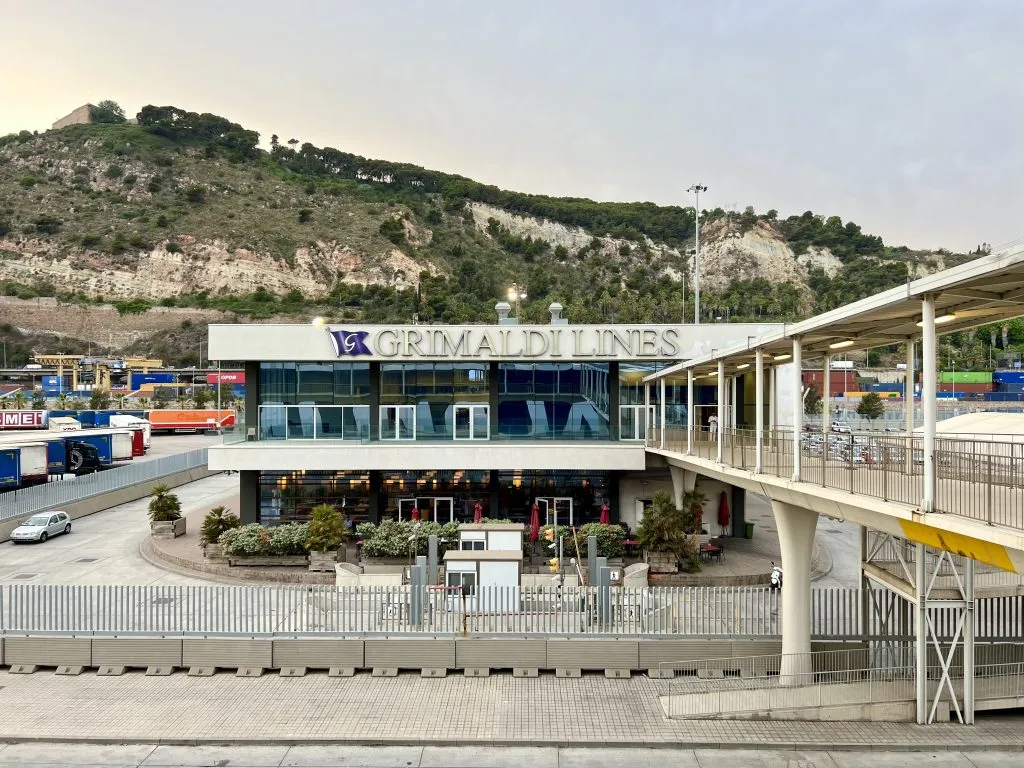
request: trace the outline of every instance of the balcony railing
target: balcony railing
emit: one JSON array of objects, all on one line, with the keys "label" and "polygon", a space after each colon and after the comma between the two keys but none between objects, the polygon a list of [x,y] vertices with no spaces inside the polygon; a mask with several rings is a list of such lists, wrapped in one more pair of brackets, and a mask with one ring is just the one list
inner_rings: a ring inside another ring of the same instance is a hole
[{"label": "balcony railing", "polygon": [[[923,498],[924,439],[919,435],[864,433],[847,434],[803,432],[800,438],[800,481],[917,507]],[[935,440],[936,481],[935,510],[1024,531],[1024,443],[940,437]],[[762,433],[761,473],[789,479],[794,475],[794,431],[778,428]],[[727,428],[722,435],[721,463],[739,470],[756,470],[756,430]],[[705,459],[718,460],[718,435],[706,429],[695,429],[691,441],[691,455]],[[687,453],[687,429],[666,429],[664,449],[679,453]],[[661,448],[661,434],[651,429],[647,442],[648,448]]]}]

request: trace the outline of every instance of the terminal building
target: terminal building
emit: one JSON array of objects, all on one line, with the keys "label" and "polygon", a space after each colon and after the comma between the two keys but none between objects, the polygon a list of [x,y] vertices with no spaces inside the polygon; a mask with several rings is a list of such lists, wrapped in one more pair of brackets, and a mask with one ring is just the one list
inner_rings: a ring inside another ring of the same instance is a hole
[{"label": "terminal building", "polygon": [[[571,325],[560,317],[561,307],[552,304],[550,325],[519,325],[508,316],[508,305],[499,304],[496,325],[241,324],[209,326],[210,359],[243,363],[246,383],[244,414],[236,430],[208,452],[210,469],[240,472],[240,518],[246,522],[274,523],[304,520],[317,503],[335,504],[354,522],[417,518],[442,522],[472,520],[478,503],[487,517],[526,522],[535,503],[549,521],[577,525],[598,521],[605,505],[610,520],[634,526],[656,491],[673,491],[668,468],[643,449],[647,427],[685,426],[690,402],[698,423],[708,423],[716,396],[716,381],[695,388],[691,402],[685,381],[645,390],[643,378],[679,362],[781,328],[762,324],[662,325]],[[742,390],[735,399],[742,414]]]}]

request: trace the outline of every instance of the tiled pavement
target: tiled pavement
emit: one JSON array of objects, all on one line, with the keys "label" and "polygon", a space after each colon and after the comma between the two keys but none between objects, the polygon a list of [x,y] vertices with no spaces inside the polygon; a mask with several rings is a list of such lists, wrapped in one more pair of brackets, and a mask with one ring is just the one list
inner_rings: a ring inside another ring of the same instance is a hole
[{"label": "tiled pavement", "polygon": [[982,718],[976,726],[838,722],[822,723],[767,721],[668,721],[663,717],[657,697],[669,683],[636,676],[627,680],[608,680],[602,677],[521,679],[502,674],[483,679],[423,679],[412,673],[389,679],[361,674],[348,680],[314,673],[302,678],[238,678],[226,672],[211,678],[189,678],[183,672],[167,677],[147,677],[137,671],[120,677],[99,677],[89,672],[77,677],[56,676],[48,672],[20,676],[0,671],[0,741],[35,740],[199,744],[334,743],[447,745],[500,743],[505,745],[751,747],[812,750],[909,748],[935,750],[1024,749],[1024,719],[1011,716]]}]

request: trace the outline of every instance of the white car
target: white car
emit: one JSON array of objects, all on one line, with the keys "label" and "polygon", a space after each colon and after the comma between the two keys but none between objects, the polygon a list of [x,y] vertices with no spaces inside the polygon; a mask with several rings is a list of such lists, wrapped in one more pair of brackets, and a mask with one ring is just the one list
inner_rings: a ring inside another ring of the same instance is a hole
[{"label": "white car", "polygon": [[11,540],[15,543],[30,541],[45,542],[49,537],[63,533],[70,533],[71,529],[70,519],[66,512],[60,511],[36,514],[27,519],[12,531]]},{"label": "white car", "polygon": [[848,423],[841,421],[835,421],[831,427],[831,431],[835,433],[841,433],[848,434],[853,433]]}]

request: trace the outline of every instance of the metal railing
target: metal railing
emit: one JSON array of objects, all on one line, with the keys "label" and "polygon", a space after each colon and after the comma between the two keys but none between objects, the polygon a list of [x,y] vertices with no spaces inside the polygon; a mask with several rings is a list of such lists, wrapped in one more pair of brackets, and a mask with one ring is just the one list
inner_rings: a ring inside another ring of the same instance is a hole
[{"label": "metal railing", "polygon": [[[800,481],[917,507],[923,497],[923,437],[918,435],[817,433],[805,432],[800,434]],[[959,515],[991,524],[1024,530],[1024,443],[940,437],[935,441],[936,483],[936,511]],[[788,429],[766,430],[762,436],[761,472],[789,480],[794,474],[794,433]],[[722,435],[721,460],[725,465],[748,471],[756,470],[756,430],[725,429]],[[719,449],[717,433],[695,428],[691,441],[691,456],[718,461]],[[687,429],[667,429],[664,449],[680,453],[687,453]],[[647,447],[661,448],[661,434],[649,433]]]},{"label": "metal railing", "polygon": [[[352,587],[54,585],[10,584],[0,586],[0,632],[15,633],[140,634],[207,635],[433,634],[556,635],[669,636],[680,638],[781,638],[782,614],[779,591],[764,587],[676,587],[612,588],[606,593],[591,587],[478,587],[464,599],[440,588],[429,588],[418,597],[410,586]],[[874,611],[861,620],[861,595],[858,589],[825,588],[811,590],[812,637],[819,640],[859,640],[912,638],[913,624],[883,627]],[[1020,638],[1019,610],[1004,607],[1015,598],[985,598],[995,607],[976,611],[978,641]],[[948,639],[955,632],[955,622],[935,626],[939,640]],[[422,604],[422,617],[415,615]]]},{"label": "metal railing", "polygon": [[205,468],[207,463],[207,448],[202,448],[179,454],[131,464],[68,480],[52,481],[43,485],[0,494],[0,521],[11,519],[83,500],[95,496],[119,490],[139,483],[155,481],[162,477],[192,469]]}]

